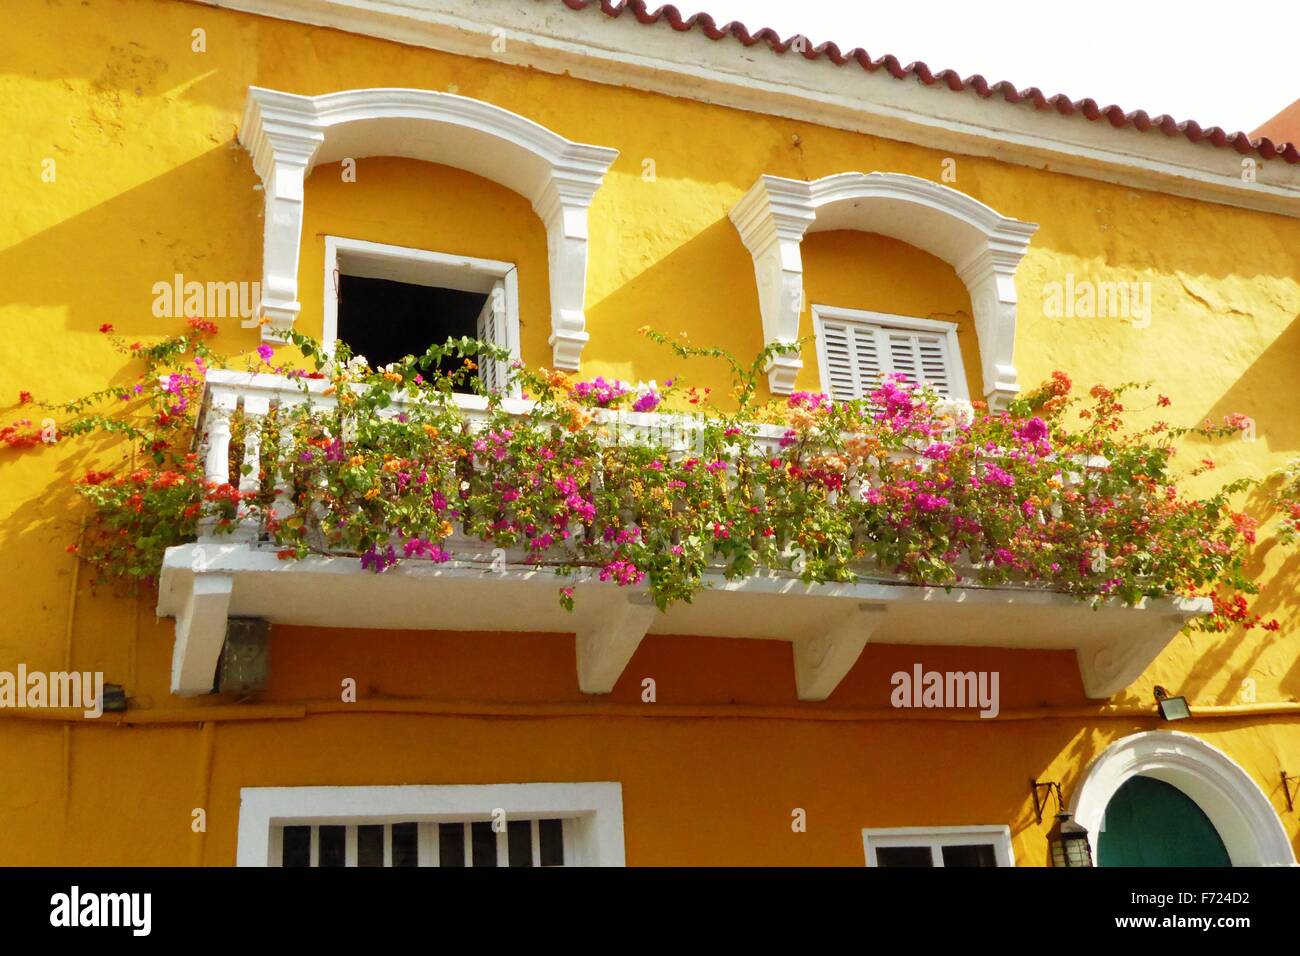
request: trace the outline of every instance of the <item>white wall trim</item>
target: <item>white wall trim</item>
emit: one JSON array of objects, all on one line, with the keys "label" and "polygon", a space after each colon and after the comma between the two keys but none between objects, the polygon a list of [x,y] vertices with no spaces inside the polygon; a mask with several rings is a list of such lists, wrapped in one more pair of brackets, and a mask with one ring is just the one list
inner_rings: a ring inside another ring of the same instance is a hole
[{"label": "white wall trim", "polygon": [[1107,805],[1121,786],[1134,776],[1146,776],[1168,783],[1187,795],[1204,811],[1223,841],[1233,866],[1296,865],[1295,854],[1277,812],[1262,789],[1236,761],[1214,746],[1192,735],[1173,731],[1148,731],[1129,736],[1112,744],[1095,759],[1076,788],[1069,807],[1077,822],[1088,829],[1094,856]]},{"label": "white wall trim", "polygon": [[931,849],[935,867],[942,867],[941,847],[945,845],[993,844],[998,867],[1010,867],[1015,865],[1010,829],[1008,825],[973,825],[969,826],[870,828],[862,830],[867,866],[878,866],[876,851],[878,847],[903,846],[926,846]]},{"label": "white wall trim", "polygon": [[551,303],[553,360],[557,368],[576,369],[587,338],[584,309],[587,264],[588,208],[617,150],[572,142],[522,116],[478,100],[430,90],[387,88],[351,90],[311,97],[251,87],[238,139],[251,154],[265,191],[263,291],[264,336],[273,341],[292,326],[300,310],[297,279],[301,237],[305,178],[316,165],[371,156],[400,156],[453,166],[498,182],[529,199],[547,229]]},{"label": "white wall trim", "polygon": [[969,400],[969,390],[961,355],[957,323],[951,322],[819,304],[813,304],[811,308],[821,387],[827,395],[831,394],[828,360],[822,326],[823,318],[868,325],[941,333],[945,336],[951,384],[951,397]]},{"label": "white wall trim", "polygon": [[[372,36],[403,43],[614,85],[634,88],[903,141],[954,154],[988,157],[1019,165],[1256,210],[1300,217],[1300,165],[1243,156],[1235,150],[1096,121],[1037,109],[1029,101],[1018,104],[893,78],[885,69],[869,74],[855,65],[836,66],[826,58],[812,62],[796,54],[779,55],[763,47],[746,48],[736,40],[711,41],[699,29],[679,34],[665,21],[648,28],[626,14],[615,20],[596,10],[568,11],[551,2],[522,4],[516,0],[230,0],[196,0],[204,4]],[[1247,159],[1257,166],[1253,182],[1242,175]]]},{"label": "white wall trim", "polygon": [[[499,283],[504,292],[504,340],[498,343],[508,349],[512,361],[521,360],[518,268],[512,263],[327,235],[325,239],[322,346],[331,353],[338,336],[338,297],[335,285],[335,274],[384,279],[490,295]],[[511,393],[518,395],[517,384]]]},{"label": "white wall trim", "polygon": [[625,866],[621,783],[614,782],[465,785],[242,787],[236,866],[270,866],[274,827],[290,824],[326,824],[363,818],[375,822],[433,822],[472,819],[490,820],[495,809],[505,810],[506,819],[542,817],[573,820],[573,839],[574,866]]},{"label": "white wall trim", "polygon": [[[1014,274],[1038,225],[1013,219],[954,189],[913,176],[890,172],[846,172],[808,181],[762,175],[729,214],[754,262],[765,343],[797,343],[804,300],[801,242],[806,232],[851,229],[883,234],[919,248],[951,264],[970,292],[984,381],[984,396],[992,408],[1002,408],[1020,391],[1013,361],[1017,302]],[[790,394],[803,361],[794,353],[775,357],[767,369],[771,390],[779,394]]]}]

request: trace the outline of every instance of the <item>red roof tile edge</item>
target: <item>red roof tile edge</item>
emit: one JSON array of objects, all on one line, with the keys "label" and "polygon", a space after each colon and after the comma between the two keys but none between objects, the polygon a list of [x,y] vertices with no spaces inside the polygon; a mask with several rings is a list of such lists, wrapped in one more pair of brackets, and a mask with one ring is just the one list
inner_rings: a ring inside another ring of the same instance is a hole
[{"label": "red roof tile edge", "polygon": [[560,0],[568,9],[579,11],[598,4],[602,13],[613,19],[630,12],[640,24],[651,25],[665,19],[676,32],[689,32],[697,27],[711,40],[718,41],[730,35],[747,47],[763,43],[780,55],[792,49],[800,38],[805,42],[797,52],[808,60],[828,59],[839,66],[853,61],[870,74],[883,69],[898,80],[914,77],[927,86],[942,85],[955,92],[972,91],[982,98],[1000,96],[1011,105],[1029,101],[1038,109],[1053,109],[1063,115],[1081,114],[1090,121],[1105,120],[1117,128],[1132,127],[1143,133],[1156,128],[1170,137],[1181,135],[1193,143],[1208,142],[1215,147],[1229,147],[1244,155],[1253,152],[1265,159],[1280,158],[1291,164],[1300,163],[1300,151],[1295,143],[1275,143],[1265,136],[1253,141],[1245,132],[1229,133],[1217,126],[1204,128],[1194,121],[1178,121],[1166,114],[1153,117],[1143,110],[1127,112],[1115,105],[1103,107],[1090,98],[1072,100],[1061,94],[1049,97],[1035,86],[1020,90],[1006,80],[991,84],[979,73],[964,79],[951,69],[934,72],[921,60],[905,65],[890,54],[872,60],[865,49],[855,48],[844,54],[833,41],[812,46],[810,40],[797,34],[784,41],[774,30],[765,27],[751,33],[745,25],[736,20],[719,27],[712,16],[702,12],[685,19],[677,8],[667,4],[651,12],[643,0]]}]

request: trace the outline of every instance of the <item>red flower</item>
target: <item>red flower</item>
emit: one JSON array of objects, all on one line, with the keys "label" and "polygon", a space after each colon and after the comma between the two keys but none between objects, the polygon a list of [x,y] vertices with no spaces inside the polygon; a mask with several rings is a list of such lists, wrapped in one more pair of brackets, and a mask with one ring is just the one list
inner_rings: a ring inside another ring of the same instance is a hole
[{"label": "red flower", "polygon": [[103,323],[99,328],[99,332],[103,334],[111,334],[114,330],[114,326],[110,323]]},{"label": "red flower", "polygon": [[1171,401],[1168,397],[1163,395],[1159,395],[1157,401],[1158,406],[1163,407],[1167,407],[1171,405]]},{"label": "red flower", "polygon": [[30,403],[34,400],[31,391],[22,390],[19,394],[19,404],[22,405]]}]

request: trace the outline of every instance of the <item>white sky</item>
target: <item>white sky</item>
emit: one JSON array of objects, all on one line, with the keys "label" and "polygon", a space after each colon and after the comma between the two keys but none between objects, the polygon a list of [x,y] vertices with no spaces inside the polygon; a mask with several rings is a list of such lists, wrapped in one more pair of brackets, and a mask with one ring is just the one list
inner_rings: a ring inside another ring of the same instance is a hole
[{"label": "white sky", "polygon": [[890,53],[905,63],[921,59],[935,71],[951,67],[964,77],[980,72],[990,83],[1007,79],[1019,87],[1036,86],[1049,96],[1062,92],[1072,99],[1091,97],[1104,106],[1115,103],[1127,111],[1143,109],[1153,116],[1168,112],[1177,119],[1248,132],[1300,97],[1300,0],[920,0],[672,0],[684,16],[703,10],[719,21],[739,20],[753,31],[768,25],[784,37],[801,32],[815,44],[831,39],[844,51],[860,45],[874,58]]}]

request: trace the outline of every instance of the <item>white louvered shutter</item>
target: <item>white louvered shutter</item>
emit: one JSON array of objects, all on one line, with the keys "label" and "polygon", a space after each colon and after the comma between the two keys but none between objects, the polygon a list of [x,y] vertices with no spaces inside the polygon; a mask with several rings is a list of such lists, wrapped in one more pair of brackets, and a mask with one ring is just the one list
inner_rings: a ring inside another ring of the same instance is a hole
[{"label": "white louvered shutter", "polygon": [[943,333],[938,333],[882,328],[887,337],[892,372],[905,375],[914,384],[931,386],[941,395],[949,395],[952,391],[952,379],[946,337]]},{"label": "white louvered shutter", "polygon": [[942,395],[951,395],[959,391],[954,363],[959,359],[949,349],[948,335],[944,332],[905,328],[851,318],[820,316],[818,329],[824,355],[826,379],[822,386],[836,401],[866,398],[886,374],[904,375],[911,383],[929,386]]},{"label": "white louvered shutter", "polygon": [[833,399],[850,400],[865,397],[877,384],[883,372],[879,344],[873,328],[855,323],[827,320],[821,323],[829,382],[827,386]]}]

